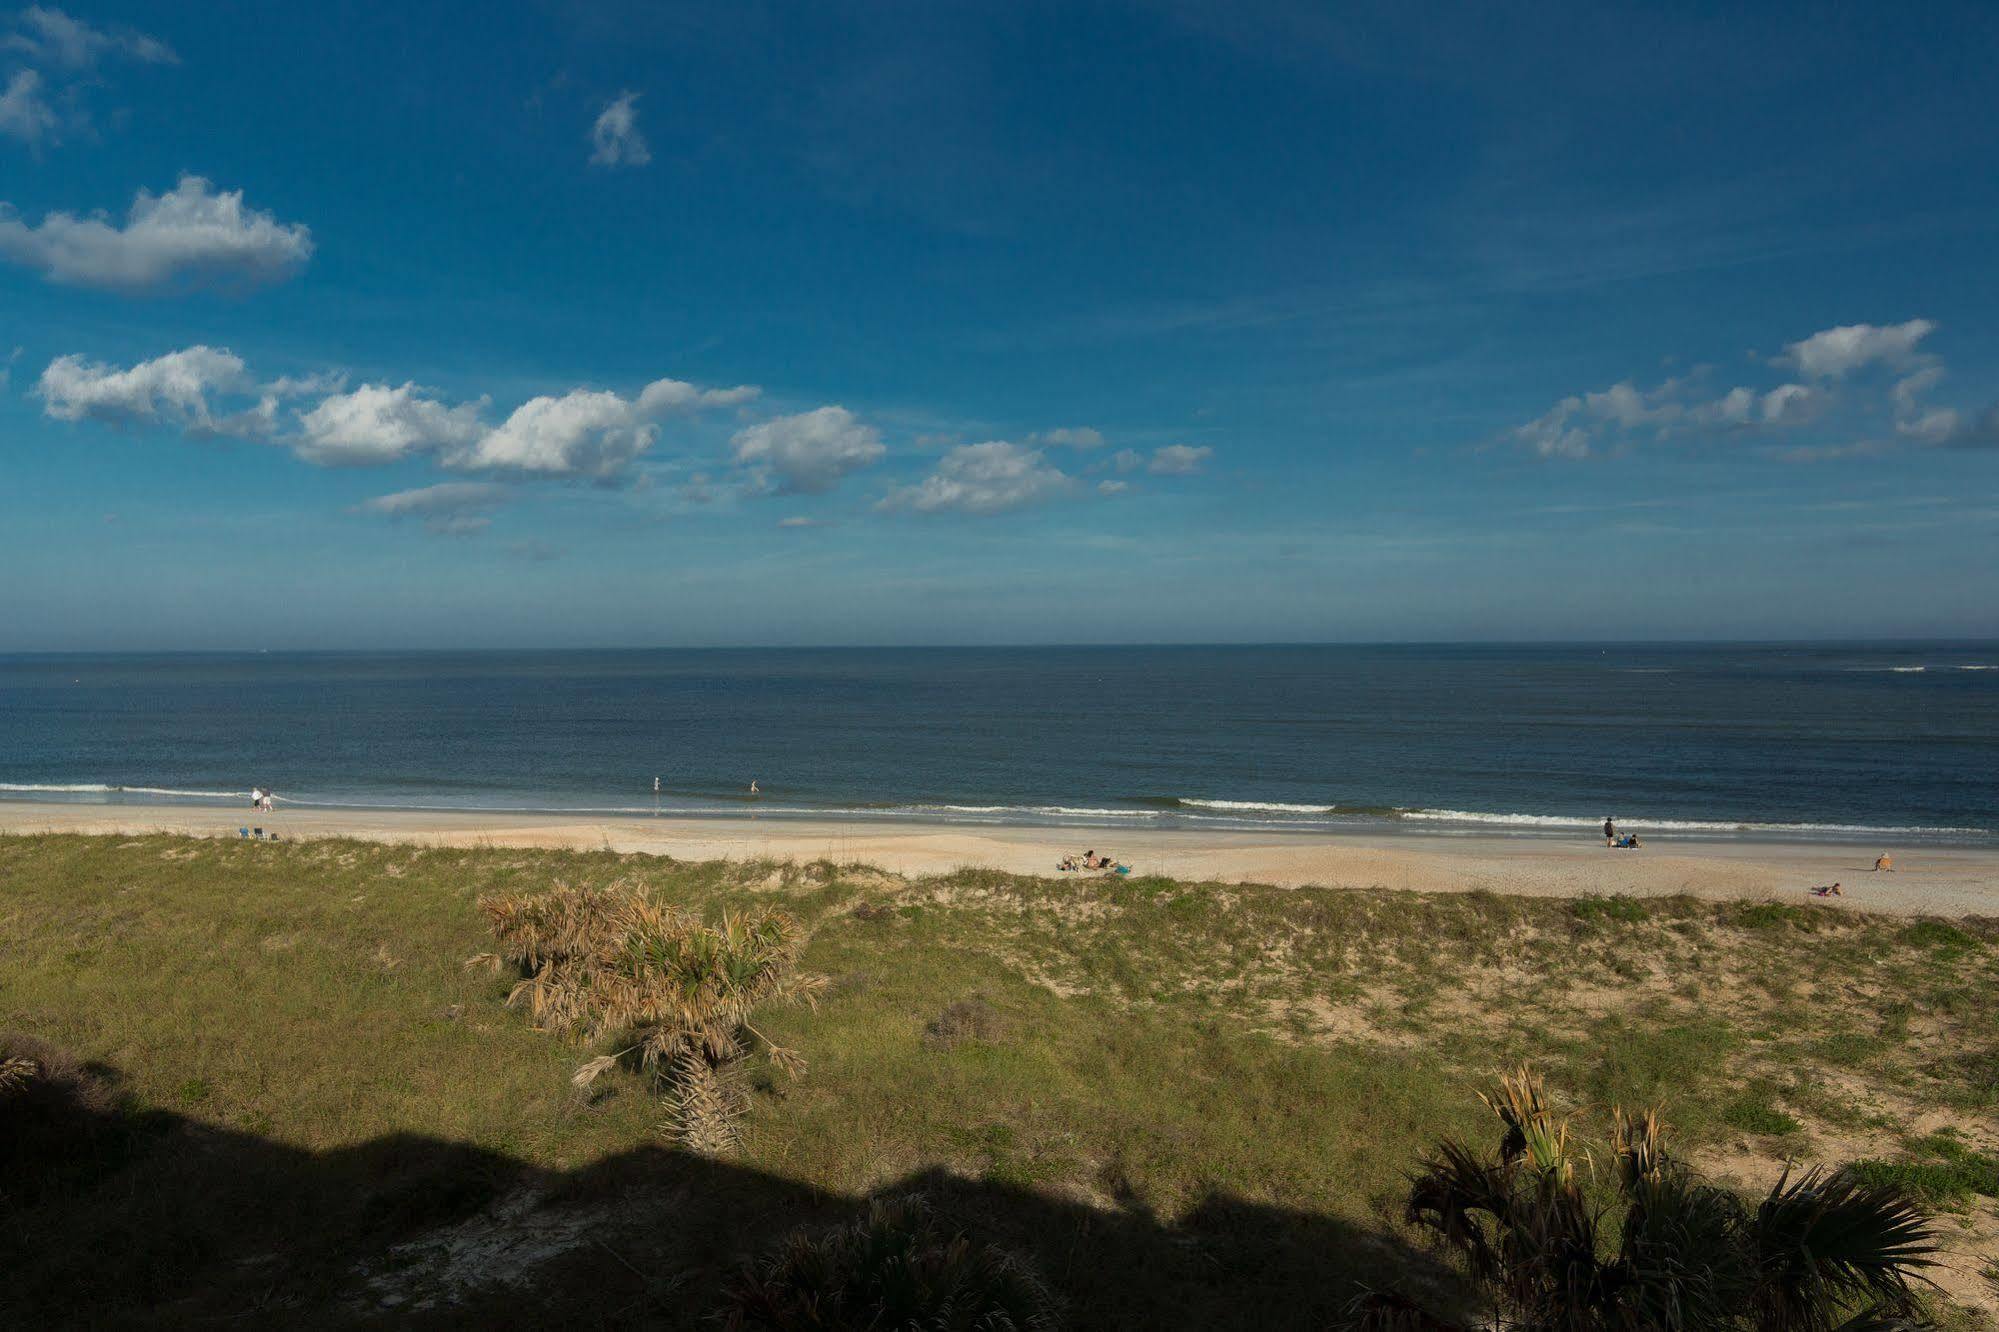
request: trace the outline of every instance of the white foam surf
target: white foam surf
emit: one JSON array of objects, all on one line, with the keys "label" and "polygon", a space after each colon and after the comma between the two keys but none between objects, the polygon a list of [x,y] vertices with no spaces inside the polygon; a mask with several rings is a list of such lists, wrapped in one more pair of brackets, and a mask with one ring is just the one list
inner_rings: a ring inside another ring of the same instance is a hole
[{"label": "white foam surf", "polygon": [[[1980,835],[1990,830],[1978,828],[1938,826],[1892,826],[1853,824],[1661,819],[1620,821],[1620,825],[1636,831],[1709,832],[1804,834],[1821,833],[1900,835]],[[1400,817],[1407,820],[1569,829],[1594,829],[1600,827],[1601,819],[1594,817],[1427,809],[1402,811]]]},{"label": "white foam surf", "polygon": [[53,794],[132,794],[169,796],[196,799],[249,799],[250,791],[198,790],[144,786],[129,786],[100,783],[0,783],[0,791],[28,794],[40,793]]}]

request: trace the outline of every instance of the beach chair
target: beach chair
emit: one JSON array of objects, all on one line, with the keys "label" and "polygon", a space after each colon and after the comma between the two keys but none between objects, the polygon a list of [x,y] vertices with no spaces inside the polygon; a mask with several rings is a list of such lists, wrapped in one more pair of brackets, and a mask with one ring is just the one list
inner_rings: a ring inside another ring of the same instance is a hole
[{"label": "beach chair", "polygon": [[239,828],[239,837],[247,839],[250,835],[250,829],[246,826]]}]

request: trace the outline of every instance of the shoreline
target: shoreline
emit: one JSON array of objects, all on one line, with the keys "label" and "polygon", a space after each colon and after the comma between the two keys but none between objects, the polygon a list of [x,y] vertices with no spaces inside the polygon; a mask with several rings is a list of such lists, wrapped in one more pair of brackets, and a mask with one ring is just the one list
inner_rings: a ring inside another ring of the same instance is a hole
[{"label": "shoreline", "polygon": [[[236,838],[240,827],[261,825],[288,840],[332,838],[451,847],[502,846],[656,854],[689,861],[770,859],[864,864],[904,875],[935,875],[971,866],[1054,879],[1059,858],[1094,846],[1131,866],[1133,873],[1191,881],[1551,896],[1688,894],[1710,900],[1765,900],[1902,915],[1999,916],[1999,848],[1937,846],[1881,847],[1849,841],[1756,841],[1658,835],[1637,852],[1608,850],[1598,840],[1474,833],[1069,828],[795,818],[538,814],[281,808],[266,815],[235,807],[0,801],[0,834],[180,835]],[[1838,881],[1845,887],[1841,899],[1810,899],[1806,887]],[[1895,854],[1896,872],[1873,874],[1873,857],[1883,848]]]}]

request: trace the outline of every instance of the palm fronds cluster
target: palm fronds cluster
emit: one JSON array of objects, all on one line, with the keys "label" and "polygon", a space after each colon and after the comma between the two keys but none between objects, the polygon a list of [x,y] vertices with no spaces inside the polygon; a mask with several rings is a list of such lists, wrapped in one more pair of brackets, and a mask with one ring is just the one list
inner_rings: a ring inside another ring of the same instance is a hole
[{"label": "palm fronds cluster", "polygon": [[0,1097],[26,1087],[42,1076],[42,1068],[38,1061],[29,1057],[8,1057],[0,1060]]},{"label": "palm fronds cluster", "polygon": [[784,912],[764,907],[726,914],[713,926],[634,887],[591,889],[560,887],[543,893],[487,895],[479,900],[505,957],[524,973],[507,1003],[528,1009],[537,1027],[623,1048],[585,1063],[574,1079],[582,1086],[628,1057],[669,1091],[674,1108],[666,1127],[692,1150],[714,1152],[732,1146],[745,1100],[738,1075],[742,1062],[760,1049],[782,1071],[795,1078],[804,1070],[798,1052],[771,1043],[752,1023],[752,1014],[767,1006],[811,1000],[821,982],[796,970],[806,938],[796,922]]},{"label": "palm fronds cluster", "polygon": [[1753,1331],[1764,1332],[1857,1332],[1921,1326],[1916,1291],[1939,1246],[1922,1208],[1897,1188],[1866,1185],[1849,1174],[1812,1169],[1794,1177],[1789,1169],[1754,1209],[1733,1192],[1703,1181],[1667,1152],[1656,1113],[1613,1113],[1614,1203],[1594,1206],[1579,1183],[1566,1120],[1549,1107],[1541,1080],[1523,1068],[1484,1099],[1504,1127],[1497,1150],[1489,1155],[1460,1142],[1443,1142],[1413,1177],[1406,1218],[1456,1254],[1491,1302],[1487,1316],[1473,1324],[1442,1318],[1398,1294],[1369,1294],[1354,1305],[1355,1326],[1370,1329],[1490,1327],[1554,1332]]},{"label": "palm fronds cluster", "polygon": [[1056,1327],[1050,1293],[1024,1261],[999,1246],[977,1243],[961,1231],[944,1227],[921,1194],[873,1201],[864,1215],[851,1223],[818,1233],[796,1232],[764,1260],[746,1267],[729,1288],[720,1317],[729,1329],[934,1329],[938,1332],[1030,1332]]}]

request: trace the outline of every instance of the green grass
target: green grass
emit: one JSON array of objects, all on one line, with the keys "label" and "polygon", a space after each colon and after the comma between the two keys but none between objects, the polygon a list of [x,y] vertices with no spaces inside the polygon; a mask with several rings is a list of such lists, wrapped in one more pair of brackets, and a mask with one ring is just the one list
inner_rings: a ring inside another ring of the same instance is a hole
[{"label": "green grass", "polygon": [[[907,882],[858,867],[692,864],[617,854],[138,838],[0,837],[0,1031],[23,1031],[103,1066],[121,1101],[91,1150],[106,1153],[94,1182],[0,1208],[1,1303],[74,1322],[292,1317],[316,1323],[374,1310],[365,1274],[429,1261],[394,1249],[529,1191],[552,1206],[604,1208],[603,1229],[537,1271],[531,1289],[473,1288],[461,1314],[695,1326],[739,1256],[799,1222],[846,1219],[866,1197],[920,1183],[956,1218],[1027,1252],[1067,1303],[1067,1324],[1282,1325],[1332,1320],[1357,1280],[1455,1283],[1398,1225],[1406,1172],[1440,1137],[1488,1131],[1472,1093],[1508,1064],[1532,1059],[1593,1141],[1607,1133],[1609,1107],[1659,1104],[1687,1151],[1761,1138],[1772,1170],[1822,1123],[1989,1102],[1999,1020],[1976,997],[1999,983],[1988,927],[1953,924],[1968,945],[1894,920],[1685,899],[1547,899],[1244,887],[1159,879],[1049,882],[978,871]],[[494,946],[472,904],[483,891],[638,880],[695,911],[777,899],[813,933],[803,964],[831,981],[817,1010],[773,1013],[767,1034],[808,1057],[802,1081],[757,1076],[741,1150],[723,1161],[663,1148],[660,1099],[624,1070],[579,1091],[568,1076],[593,1050],[538,1033],[502,1003],[512,978],[463,963]],[[1926,1146],[1917,1163],[1971,1179],[1983,1146],[1958,1159]],[[1828,1090],[1832,1078],[1862,1078],[1878,1105]],[[1807,1002],[1783,994],[1812,984],[1848,988]]]},{"label": "green grass", "polygon": [[1777,1106],[1774,1101],[1774,1090],[1765,1083],[1746,1088],[1724,1103],[1720,1111],[1721,1120],[1731,1127],[1750,1133],[1769,1136],[1785,1136],[1799,1133],[1804,1128],[1800,1121]]},{"label": "green grass", "polygon": [[1854,1174],[1869,1184],[1893,1184],[1932,1204],[1948,1206],[1967,1204],[1975,1195],[1999,1196],[1999,1158],[1983,1155],[1971,1155],[1958,1159],[1943,1159],[1890,1161],[1870,1158],[1854,1163],[1851,1168]]},{"label": "green grass", "polygon": [[1578,920],[1589,922],[1615,921],[1627,923],[1635,923],[1647,920],[1650,915],[1643,900],[1621,895],[1607,897],[1590,895],[1577,898],[1571,903],[1571,909]]}]

